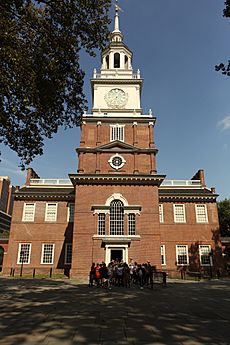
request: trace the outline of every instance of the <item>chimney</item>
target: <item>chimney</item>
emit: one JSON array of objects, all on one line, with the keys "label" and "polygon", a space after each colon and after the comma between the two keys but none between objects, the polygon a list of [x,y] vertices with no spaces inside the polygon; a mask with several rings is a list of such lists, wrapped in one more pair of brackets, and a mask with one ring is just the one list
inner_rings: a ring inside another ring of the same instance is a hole
[{"label": "chimney", "polygon": [[26,185],[27,186],[31,185],[30,184],[30,180],[34,178],[40,178],[37,173],[32,169],[34,168],[28,168],[27,170]]},{"label": "chimney", "polygon": [[199,169],[196,173],[192,178],[192,180],[200,180],[202,186],[205,187],[206,187],[205,182],[204,171],[203,169]]}]

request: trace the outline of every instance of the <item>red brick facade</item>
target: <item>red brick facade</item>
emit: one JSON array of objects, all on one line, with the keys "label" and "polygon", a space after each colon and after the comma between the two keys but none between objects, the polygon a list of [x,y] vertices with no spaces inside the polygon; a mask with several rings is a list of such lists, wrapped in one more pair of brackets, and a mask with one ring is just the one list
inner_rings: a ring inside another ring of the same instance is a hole
[{"label": "red brick facade", "polygon": [[[154,132],[155,118],[150,111],[148,115],[143,115],[140,105],[142,81],[139,70],[135,75],[131,67],[132,54],[122,41],[123,37],[118,28],[112,32],[110,45],[102,54],[102,66],[100,76],[95,72],[92,80],[93,100],[92,114],[83,114],[80,145],[77,151],[79,159],[77,172],[69,175],[71,181],[54,181],[42,180],[32,169],[28,170],[26,185],[15,193],[15,200],[8,255],[4,267],[4,273],[17,272],[24,266],[24,272],[45,272],[51,268],[55,272],[62,271],[79,281],[87,281],[90,265],[94,262],[109,262],[117,256],[125,262],[131,258],[140,263],[149,261],[159,270],[165,270],[173,275],[178,274],[181,270],[211,272],[221,268],[222,260],[215,190],[205,187],[204,173],[201,169],[190,181],[165,181],[165,175],[157,175],[156,164],[157,150],[154,143]],[[75,203],[72,223],[68,217],[71,203]]]}]

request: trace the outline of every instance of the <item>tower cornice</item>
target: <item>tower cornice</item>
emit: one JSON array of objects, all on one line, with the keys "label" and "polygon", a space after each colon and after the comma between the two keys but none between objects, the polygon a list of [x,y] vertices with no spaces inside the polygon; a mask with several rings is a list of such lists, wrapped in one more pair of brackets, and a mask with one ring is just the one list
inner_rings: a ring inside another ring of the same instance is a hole
[{"label": "tower cornice", "polygon": [[100,185],[98,184],[107,185],[143,185],[160,186],[164,179],[165,179],[166,175],[147,175],[142,174],[138,175],[128,174],[119,174],[115,173],[111,174],[86,174],[82,173],[80,174],[69,174],[69,177],[74,186],[77,185],[95,185],[93,184]]}]

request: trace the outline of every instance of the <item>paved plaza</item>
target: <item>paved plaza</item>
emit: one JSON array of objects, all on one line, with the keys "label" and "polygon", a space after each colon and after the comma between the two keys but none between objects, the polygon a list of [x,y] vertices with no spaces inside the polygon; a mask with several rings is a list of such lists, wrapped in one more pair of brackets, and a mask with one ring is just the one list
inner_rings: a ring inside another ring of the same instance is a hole
[{"label": "paved plaza", "polygon": [[0,303],[1,308],[0,339],[0,344],[9,345],[33,344],[52,345],[62,345],[83,344],[92,345],[121,344],[143,345],[184,344],[188,345],[207,344],[230,345],[230,281],[228,280],[198,282],[172,281],[165,287],[159,284],[155,284],[153,289],[146,288],[142,290],[135,287],[128,289],[116,287],[111,290],[83,285],[78,285],[69,280],[63,281],[39,279],[11,279],[0,277],[1,292]]}]

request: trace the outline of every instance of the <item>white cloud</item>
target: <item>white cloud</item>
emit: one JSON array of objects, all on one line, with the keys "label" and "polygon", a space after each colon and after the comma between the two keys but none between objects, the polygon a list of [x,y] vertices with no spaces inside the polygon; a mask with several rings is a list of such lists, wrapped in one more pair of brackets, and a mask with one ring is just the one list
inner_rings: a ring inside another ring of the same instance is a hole
[{"label": "white cloud", "polygon": [[227,116],[220,121],[218,122],[218,126],[221,127],[222,130],[230,129],[230,115]]}]

